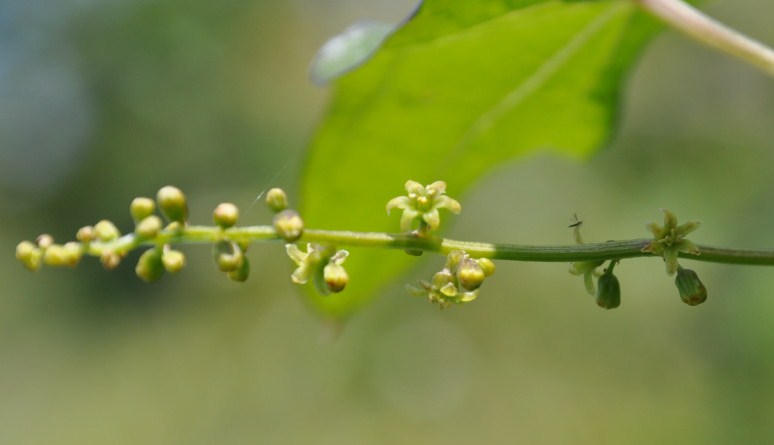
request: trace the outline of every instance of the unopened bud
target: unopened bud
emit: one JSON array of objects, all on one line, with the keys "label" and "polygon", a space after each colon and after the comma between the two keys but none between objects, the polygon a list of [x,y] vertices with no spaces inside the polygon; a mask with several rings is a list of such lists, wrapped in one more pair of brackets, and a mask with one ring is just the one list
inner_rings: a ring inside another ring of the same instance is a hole
[{"label": "unopened bud", "polygon": [[215,209],[213,213],[213,221],[219,226],[225,229],[235,225],[239,216],[239,211],[237,206],[231,203],[220,203]]},{"label": "unopened bud", "polygon": [[47,234],[43,234],[37,237],[37,246],[44,250],[54,244],[54,239],[51,235]]},{"label": "unopened bud", "polygon": [[234,271],[240,268],[244,260],[244,256],[242,251],[237,244],[231,241],[222,240],[216,243],[213,247],[213,257],[218,269],[224,272],[229,272]]},{"label": "unopened bud", "polygon": [[243,282],[247,280],[249,276],[250,268],[249,261],[247,257],[243,257],[241,265],[236,269],[232,271],[227,272],[228,278],[234,281]]},{"label": "unopened bud", "polygon": [[165,269],[163,264],[161,251],[157,248],[151,248],[142,253],[135,268],[136,275],[145,282],[154,282],[163,276]]},{"label": "unopened bud", "polygon": [[272,188],[267,192],[266,197],[266,203],[271,210],[276,213],[280,212],[286,209],[288,205],[287,195],[286,195],[285,191],[279,188]]},{"label": "unopened bud", "polygon": [[107,242],[115,239],[119,237],[120,233],[116,226],[112,222],[108,220],[100,220],[94,227],[94,232],[97,239],[103,242]]},{"label": "unopened bud", "polygon": [[76,234],[76,239],[82,243],[86,244],[92,241],[96,238],[95,228],[91,226],[85,226],[80,228]]},{"label": "unopened bud", "polygon": [[487,277],[488,277],[494,274],[496,267],[493,261],[487,258],[480,258],[475,260],[481,267]]},{"label": "unopened bud", "polygon": [[21,241],[16,248],[16,258],[29,270],[34,271],[39,269],[41,265],[41,260],[42,252],[35,244],[29,241]]},{"label": "unopened bud", "polygon": [[471,291],[479,288],[486,277],[486,275],[483,269],[478,262],[465,256],[459,263],[456,274],[460,286],[467,291]]},{"label": "unopened bud", "polygon": [[141,221],[151,215],[155,212],[156,204],[151,198],[143,197],[138,197],[133,199],[130,205],[130,212],[133,219],[136,223]]},{"label": "unopened bud", "polygon": [[609,268],[599,279],[597,284],[596,299],[597,306],[607,309],[617,308],[620,304],[621,297],[620,290],[620,284],[616,276],[612,272]]},{"label": "unopened bud", "polygon": [[157,236],[163,225],[161,218],[156,215],[150,215],[138,222],[135,228],[135,233],[138,237],[146,239],[154,238]]},{"label": "unopened bud", "polygon": [[185,223],[188,217],[188,208],[186,198],[181,190],[173,186],[165,186],[158,191],[156,199],[160,210],[167,220],[174,222]]},{"label": "unopened bud", "polygon": [[303,232],[304,226],[303,221],[296,211],[287,209],[282,211],[276,215],[273,220],[273,225],[279,236],[289,242],[294,242],[300,238]]},{"label": "unopened bud", "polygon": [[345,288],[349,281],[348,274],[342,265],[331,262],[323,268],[323,275],[326,286],[329,291],[335,293],[341,292]]},{"label": "unopened bud", "polygon": [[186,259],[185,255],[181,252],[176,250],[164,250],[161,257],[164,268],[167,272],[172,273],[176,273],[180,271],[186,264]]},{"label": "unopened bud", "polygon": [[121,256],[113,251],[104,251],[100,257],[100,261],[102,265],[105,270],[112,270],[118,267],[121,261]]},{"label": "unopened bud", "polygon": [[707,290],[694,271],[680,267],[677,270],[677,275],[675,281],[677,287],[682,301],[687,304],[693,306],[703,303],[707,298]]}]

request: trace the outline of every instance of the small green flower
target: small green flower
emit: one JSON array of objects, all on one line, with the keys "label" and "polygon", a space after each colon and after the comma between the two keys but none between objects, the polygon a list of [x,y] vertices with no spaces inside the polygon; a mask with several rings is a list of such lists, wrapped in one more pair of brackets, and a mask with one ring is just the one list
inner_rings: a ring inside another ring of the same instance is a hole
[{"label": "small green flower", "polygon": [[479,259],[473,259],[465,252],[461,250],[456,250],[449,253],[444,268],[434,274],[430,282],[422,280],[418,282],[419,286],[407,285],[407,290],[413,295],[426,297],[433,303],[438,304],[441,308],[445,308],[452,304],[462,304],[470,302],[477,298],[480,286],[484,279],[494,273],[494,264],[491,260],[483,258]]},{"label": "small green flower", "polygon": [[407,232],[411,230],[412,223],[416,220],[420,220],[420,231],[424,224],[430,230],[436,230],[440,224],[439,209],[444,208],[456,214],[461,213],[461,206],[459,202],[445,195],[446,189],[446,183],[442,181],[436,181],[426,187],[415,181],[410,180],[404,185],[408,195],[394,198],[387,203],[386,208],[388,215],[393,208],[403,210],[400,225],[402,231]]},{"label": "small green flower", "polygon": [[666,264],[667,275],[674,275],[679,266],[677,258],[680,252],[695,254],[700,254],[699,250],[695,244],[685,238],[690,233],[699,228],[701,222],[695,221],[691,221],[678,226],[676,216],[668,210],[662,209],[664,216],[664,225],[660,226],[655,223],[650,223],[645,226],[654,235],[654,239],[646,246],[641,250],[662,256]]},{"label": "small green flower", "polygon": [[597,270],[604,262],[604,260],[597,261],[573,262],[571,265],[569,272],[574,275],[583,276],[586,291],[591,295],[595,295],[594,277],[601,275]]},{"label": "small green flower", "polygon": [[293,262],[298,266],[291,275],[292,282],[296,284],[305,284],[311,279],[317,291],[323,295],[339,292],[344,289],[349,279],[342,265],[350,253],[345,250],[337,250],[331,246],[309,243],[305,252],[294,244],[286,244],[286,252]]}]

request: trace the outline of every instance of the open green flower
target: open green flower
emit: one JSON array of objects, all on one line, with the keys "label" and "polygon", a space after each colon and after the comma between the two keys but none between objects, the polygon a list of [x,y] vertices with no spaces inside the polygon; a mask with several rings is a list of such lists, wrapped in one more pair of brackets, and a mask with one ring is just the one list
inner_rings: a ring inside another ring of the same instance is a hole
[{"label": "open green flower", "polygon": [[394,198],[387,203],[386,208],[388,215],[394,207],[403,211],[400,223],[401,230],[406,232],[411,230],[412,223],[416,220],[420,220],[420,229],[424,223],[431,230],[436,230],[440,224],[439,209],[445,208],[456,214],[461,213],[461,206],[459,202],[445,195],[447,184],[443,181],[436,181],[429,185],[423,186],[418,182],[410,180],[405,183],[407,195]]},{"label": "open green flower", "polygon": [[645,226],[655,237],[648,245],[643,248],[643,252],[650,252],[656,255],[661,255],[664,259],[668,275],[673,275],[678,269],[679,265],[677,260],[680,252],[695,254],[700,254],[698,247],[692,242],[684,237],[699,228],[701,222],[695,221],[691,221],[678,226],[676,216],[667,209],[662,209],[664,216],[664,225],[660,226],[655,223],[650,223]]}]

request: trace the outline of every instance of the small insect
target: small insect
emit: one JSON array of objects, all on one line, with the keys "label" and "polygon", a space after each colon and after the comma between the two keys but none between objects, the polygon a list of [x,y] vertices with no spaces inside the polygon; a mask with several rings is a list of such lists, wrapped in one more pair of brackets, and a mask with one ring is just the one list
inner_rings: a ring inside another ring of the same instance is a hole
[{"label": "small insect", "polygon": [[580,234],[580,228],[584,222],[578,218],[577,214],[574,214],[573,217],[574,222],[567,227],[574,229],[573,230],[573,235],[574,241],[578,244],[584,244]]}]

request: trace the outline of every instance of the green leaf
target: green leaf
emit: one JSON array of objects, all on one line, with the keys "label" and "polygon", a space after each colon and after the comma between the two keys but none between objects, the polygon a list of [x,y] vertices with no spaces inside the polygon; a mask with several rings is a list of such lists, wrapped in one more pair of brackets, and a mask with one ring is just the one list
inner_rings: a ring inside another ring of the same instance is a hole
[{"label": "green leaf", "polygon": [[[384,206],[389,199],[402,193],[407,178],[426,183],[445,179],[450,197],[458,197],[474,180],[498,164],[541,151],[552,151],[582,160],[605,144],[615,123],[622,80],[646,41],[653,35],[658,26],[631,1],[461,0],[429,0],[360,68],[336,80],[333,99],[309,150],[302,188],[303,205],[301,211],[308,227],[391,232],[398,231],[398,216],[386,217]],[[348,289],[339,295],[311,298],[326,315],[344,318],[417,260],[402,253],[353,249],[347,265],[351,280]],[[434,258],[440,267],[444,259]]]},{"label": "green leaf", "polygon": [[319,84],[324,84],[361,64],[377,50],[387,36],[395,29],[395,25],[373,22],[361,22],[350,26],[343,33],[332,38],[326,42],[318,52],[311,69],[312,79]]}]

